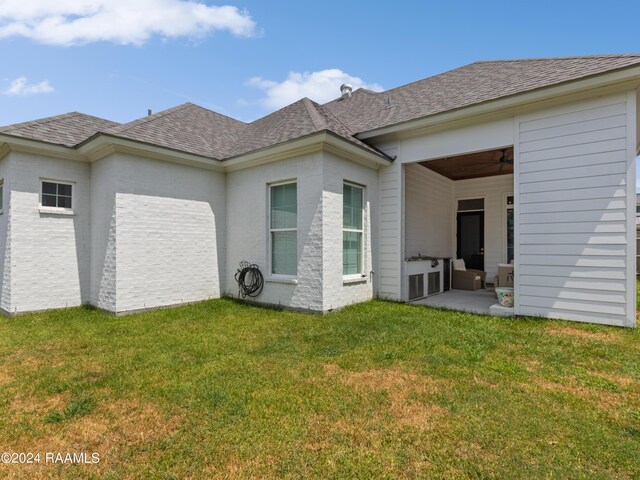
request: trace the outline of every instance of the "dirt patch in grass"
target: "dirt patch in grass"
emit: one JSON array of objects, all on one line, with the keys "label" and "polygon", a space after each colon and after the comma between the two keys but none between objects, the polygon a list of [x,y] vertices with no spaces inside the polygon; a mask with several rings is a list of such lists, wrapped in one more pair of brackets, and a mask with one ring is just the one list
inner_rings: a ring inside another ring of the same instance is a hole
[{"label": "dirt patch in grass", "polygon": [[616,374],[606,373],[600,372],[590,371],[590,374],[599,377],[615,384],[624,389],[631,387],[637,384],[636,380],[630,377]]},{"label": "dirt patch in grass", "polygon": [[[433,378],[403,371],[399,369],[374,369],[357,372],[346,371],[335,365],[325,365],[325,372],[330,375],[338,375],[342,383],[364,393],[373,392],[385,392],[390,402],[390,413],[398,423],[422,429],[433,427],[436,418],[448,414],[447,410],[430,401],[429,397],[439,392],[444,387],[443,382],[434,380]],[[422,401],[414,397],[419,397]]]},{"label": "dirt patch in grass", "polygon": [[7,372],[6,372],[4,367],[0,365],[0,385],[3,386],[8,384],[12,382],[13,381],[13,377]]},{"label": "dirt patch in grass", "polygon": [[533,373],[539,371],[542,366],[542,362],[539,360],[531,357],[521,356],[516,356],[518,362],[522,364],[528,372]]},{"label": "dirt patch in grass", "polygon": [[589,340],[593,340],[611,343],[615,342],[616,340],[615,336],[608,332],[600,332],[587,330],[571,326],[556,326],[558,325],[546,329],[546,333],[552,335]]},{"label": "dirt patch in grass", "polygon": [[[168,438],[177,431],[181,421],[179,417],[167,417],[154,405],[133,399],[101,404],[91,414],[59,423],[46,425],[41,431],[41,435],[16,441],[15,445],[2,445],[6,451],[27,452],[48,452],[88,452],[89,456],[94,452],[100,455],[99,464],[83,465],[63,465],[62,470],[73,469],[74,474],[101,475],[108,471],[108,466],[125,461],[133,467],[141,462],[153,464],[154,449],[145,447],[160,438]],[[6,473],[13,478],[50,478],[53,471],[61,466],[41,465],[28,466],[12,465],[0,465],[0,478]],[[58,408],[64,404],[67,395],[61,394],[49,398],[45,402],[35,405],[36,409],[49,408]]]},{"label": "dirt patch in grass", "polygon": [[16,414],[33,413],[40,415],[44,415],[52,410],[62,409],[68,402],[71,396],[70,392],[62,392],[44,398],[26,397],[14,397],[10,407]]},{"label": "dirt patch in grass", "polygon": [[606,391],[595,388],[579,385],[575,383],[575,379],[569,378],[567,383],[560,383],[541,379],[537,379],[532,382],[532,386],[546,390],[567,393],[589,402],[604,410],[610,410],[612,406],[624,404],[627,399],[625,394]]}]

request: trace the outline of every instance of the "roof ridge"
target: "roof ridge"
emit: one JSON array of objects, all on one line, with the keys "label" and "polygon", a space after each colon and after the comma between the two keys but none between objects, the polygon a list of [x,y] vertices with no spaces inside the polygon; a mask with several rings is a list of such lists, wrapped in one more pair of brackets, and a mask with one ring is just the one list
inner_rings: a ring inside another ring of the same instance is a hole
[{"label": "roof ridge", "polygon": [[[216,111],[202,106],[191,102],[185,102],[187,103],[180,105],[183,106],[192,106],[210,113],[212,113],[221,117],[227,118],[236,122],[246,125],[248,125],[247,123],[235,118],[225,114]],[[158,112],[161,113],[163,112]]]},{"label": "roof ridge", "polygon": [[120,133],[127,131],[131,128],[149,123],[154,121],[167,115],[181,110],[191,105],[196,105],[190,102],[186,102],[186,103],[160,111],[160,112],[133,120],[129,122],[120,124],[115,127],[106,130],[112,131],[106,133],[111,133],[115,132]]},{"label": "roof ridge", "polygon": [[330,118],[335,121],[347,131],[352,136],[354,135],[353,131],[337,116],[327,108],[323,105],[313,102],[318,110],[320,111]]},{"label": "roof ridge", "polygon": [[552,60],[561,60],[584,59],[611,58],[633,58],[640,57],[640,53],[630,53],[626,54],[599,54],[579,56],[580,55],[549,57],[536,57],[516,59],[505,59],[483,60],[472,62],[470,65],[481,63],[492,63],[515,62],[545,61]]},{"label": "roof ridge", "polygon": [[318,111],[315,104],[312,100],[307,97],[303,97],[301,100],[313,125],[316,131],[322,130],[327,128],[326,122],[322,118]]}]

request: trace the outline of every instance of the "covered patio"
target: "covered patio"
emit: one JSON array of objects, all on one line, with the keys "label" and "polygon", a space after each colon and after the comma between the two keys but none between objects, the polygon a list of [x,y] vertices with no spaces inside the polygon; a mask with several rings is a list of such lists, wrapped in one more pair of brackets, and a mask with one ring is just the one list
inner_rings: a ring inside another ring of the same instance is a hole
[{"label": "covered patio", "polygon": [[[405,225],[404,248],[406,288],[406,300],[414,304],[431,306],[482,314],[504,314],[489,309],[498,302],[494,293],[494,279],[498,273],[498,266],[512,261],[514,256],[514,229],[513,166],[514,152],[512,146],[502,146],[494,149],[422,161],[405,165]],[[486,272],[486,282],[465,285],[451,280],[454,274],[452,259],[464,259],[466,268]],[[416,278],[424,269],[424,279]],[[422,261],[426,267],[419,267]]]}]

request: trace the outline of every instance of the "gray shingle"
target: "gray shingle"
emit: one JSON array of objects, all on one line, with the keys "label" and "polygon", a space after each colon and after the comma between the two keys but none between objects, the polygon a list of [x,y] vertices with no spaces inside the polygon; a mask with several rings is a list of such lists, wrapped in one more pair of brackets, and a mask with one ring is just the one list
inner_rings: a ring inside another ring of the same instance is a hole
[{"label": "gray shingle", "polygon": [[361,89],[355,91],[350,98],[340,98],[323,105],[354,132],[362,132],[464,107],[574,80],[618,69],[640,64],[640,54],[608,55],[477,62],[431,77],[386,91],[377,93]]},{"label": "gray shingle", "polygon": [[107,129],[118,125],[117,123],[104,119],[76,112],[71,112],[65,114],[7,126],[0,128],[0,133],[16,136],[24,138],[72,147],[83,141],[101,130]]},{"label": "gray shingle", "polygon": [[227,158],[247,124],[191,103],[184,104],[125,124],[104,130],[105,133],[208,157],[218,159]]},{"label": "gray shingle", "polygon": [[382,154],[354,137],[352,132],[324,107],[306,98],[304,98],[271,114],[257,120],[247,126],[232,152],[232,157],[299,138],[322,131],[329,131],[365,149],[378,154]]}]

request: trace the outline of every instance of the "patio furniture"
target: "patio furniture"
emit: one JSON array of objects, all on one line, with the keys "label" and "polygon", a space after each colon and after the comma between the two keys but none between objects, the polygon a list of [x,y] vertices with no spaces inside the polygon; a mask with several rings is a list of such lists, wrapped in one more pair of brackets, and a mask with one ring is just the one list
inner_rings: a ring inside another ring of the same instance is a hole
[{"label": "patio furniture", "polygon": [[453,260],[452,281],[452,289],[474,290],[478,290],[485,287],[486,277],[486,272],[473,269],[466,269],[466,267],[463,259]]},{"label": "patio furniture", "polygon": [[[494,278],[494,288],[509,287],[514,287],[514,267],[513,262],[509,264],[498,264],[498,274]],[[497,292],[496,295],[497,298]]]}]

